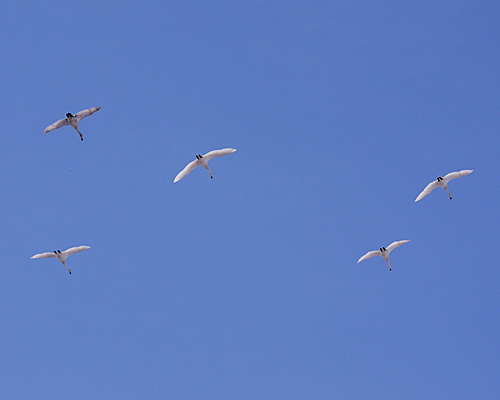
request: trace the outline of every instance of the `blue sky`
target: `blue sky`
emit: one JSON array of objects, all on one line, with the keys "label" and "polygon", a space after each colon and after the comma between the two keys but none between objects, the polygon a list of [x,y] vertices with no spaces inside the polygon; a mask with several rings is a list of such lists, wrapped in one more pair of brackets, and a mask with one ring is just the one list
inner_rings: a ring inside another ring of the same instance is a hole
[{"label": "blue sky", "polygon": [[[15,2],[1,5],[2,98],[0,147],[2,275],[0,291],[0,397],[11,399],[119,398],[124,399],[313,399],[352,398],[389,399],[497,398],[500,387],[498,237],[500,89],[500,6],[494,1],[390,2],[156,2]],[[214,180],[200,167],[174,186],[173,178],[196,154],[228,146],[239,151],[211,162]],[[414,198],[435,177],[463,168],[475,172],[450,184],[453,201],[440,189],[415,205]],[[93,106],[103,109],[79,123],[84,143],[70,126],[42,135],[45,127],[63,116]],[[72,275],[56,260],[30,260],[33,254],[81,245],[93,248],[68,259]],[[391,254],[392,273],[381,257],[355,264],[362,254],[401,239],[412,240]]]}]

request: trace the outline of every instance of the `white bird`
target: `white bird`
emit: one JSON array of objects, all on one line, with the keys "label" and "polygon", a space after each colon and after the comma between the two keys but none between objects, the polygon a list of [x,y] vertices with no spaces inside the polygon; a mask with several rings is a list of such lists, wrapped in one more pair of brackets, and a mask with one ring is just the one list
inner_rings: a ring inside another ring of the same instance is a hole
[{"label": "white bird", "polygon": [[31,257],[31,259],[46,258],[56,258],[63,263],[63,264],[68,270],[71,275],[71,269],[67,267],[66,262],[67,257],[71,255],[91,248],[88,246],[79,246],[77,247],[73,247],[68,249],[63,252],[59,250],[56,251],[37,254]]},{"label": "white bird", "polygon": [[193,171],[196,167],[201,166],[205,167],[209,171],[211,179],[213,178],[212,174],[208,166],[208,162],[213,158],[233,153],[237,150],[229,147],[224,149],[211,151],[202,156],[201,154],[196,155],[196,159],[190,163],[175,177],[174,182],[175,183],[177,182]]},{"label": "white bird", "polygon": [[427,185],[423,191],[419,194],[415,201],[416,203],[431,193],[435,188],[440,187],[444,188],[448,194],[450,199],[453,199],[448,189],[448,184],[451,180],[465,176],[473,172],[473,170],[460,170],[462,171],[448,173],[445,177],[439,176],[436,181],[434,181]]},{"label": "white bird", "polygon": [[383,247],[381,248],[377,251],[371,251],[367,253],[358,260],[358,263],[369,258],[376,256],[382,256],[387,262],[391,271],[392,271],[391,265],[389,259],[390,252],[401,245],[410,241],[411,240],[402,240],[400,241],[396,241],[390,244],[387,248]]},{"label": "white bird", "polygon": [[45,128],[43,134],[50,132],[63,126],[69,125],[73,126],[75,130],[79,133],[79,134],[83,142],[83,136],[79,130],[78,127],[80,120],[96,112],[102,108],[100,107],[93,107],[88,109],[80,111],[75,115],[70,114],[72,113],[67,113],[66,116],[67,118],[62,119]]}]

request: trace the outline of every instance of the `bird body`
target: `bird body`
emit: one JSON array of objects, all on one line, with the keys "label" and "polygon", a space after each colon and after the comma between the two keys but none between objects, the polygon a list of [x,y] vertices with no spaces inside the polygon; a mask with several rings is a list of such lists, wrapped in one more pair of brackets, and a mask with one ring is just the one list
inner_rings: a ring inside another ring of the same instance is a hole
[{"label": "bird body", "polygon": [[91,248],[88,246],[79,246],[77,247],[73,247],[68,249],[63,252],[59,250],[51,252],[48,252],[37,254],[31,257],[31,259],[48,258],[57,258],[68,270],[71,275],[71,270],[66,264],[66,259],[71,255]]},{"label": "bird body", "polygon": [[390,253],[396,248],[400,246],[405,243],[409,242],[411,240],[403,240],[399,241],[396,241],[390,244],[387,248],[383,247],[378,250],[374,251],[371,251],[367,253],[359,259],[357,263],[361,263],[360,262],[372,257],[377,256],[381,256],[385,259],[388,264],[391,271],[392,271],[392,269],[389,258]]},{"label": "bird body", "polygon": [[78,128],[79,122],[84,118],[92,114],[101,109],[101,107],[93,107],[88,109],[80,111],[75,115],[70,114],[72,113],[67,113],[65,118],[58,121],[49,126],[44,130],[43,134],[50,132],[63,126],[70,125],[78,132],[83,142],[83,136]]},{"label": "bird body", "polygon": [[224,149],[211,151],[202,156],[201,154],[196,155],[196,160],[191,162],[175,177],[174,182],[175,183],[182,179],[194,170],[197,166],[202,166],[208,170],[211,178],[213,178],[212,174],[208,166],[208,162],[213,158],[233,153],[237,150],[229,147]]},{"label": "bird body", "polygon": [[416,203],[431,193],[435,188],[440,187],[446,190],[448,194],[450,199],[453,199],[448,189],[448,184],[451,180],[465,176],[473,172],[473,170],[461,170],[461,171],[449,173],[443,177],[439,177],[434,181],[428,184],[422,192],[418,196],[415,200]]}]

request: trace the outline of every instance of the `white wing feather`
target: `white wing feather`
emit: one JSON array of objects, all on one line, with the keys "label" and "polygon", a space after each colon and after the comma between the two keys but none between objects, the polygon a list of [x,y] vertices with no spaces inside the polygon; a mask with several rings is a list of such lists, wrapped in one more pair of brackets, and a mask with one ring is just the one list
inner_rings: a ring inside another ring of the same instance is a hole
[{"label": "white wing feather", "polygon": [[195,160],[190,163],[175,177],[174,182],[175,183],[177,182],[193,171],[194,169],[200,165],[201,165],[199,161],[197,160]]},{"label": "white wing feather", "polygon": [[101,107],[94,107],[78,112],[75,116],[78,122],[82,119],[90,115],[91,115],[101,109]]},{"label": "white wing feather", "polygon": [[208,161],[216,157],[221,157],[221,156],[233,153],[237,150],[236,149],[230,148],[226,148],[224,149],[211,151],[202,156]]},{"label": "white wing feather", "polygon": [[452,172],[443,177],[443,179],[445,182],[449,182],[450,180],[462,177],[467,175],[473,172],[473,170],[463,170],[456,172]]},{"label": "white wing feather", "polygon": [[31,259],[46,258],[56,258],[56,257],[55,253],[51,252],[47,252],[43,253],[37,254],[31,257]]},{"label": "white wing feather", "polygon": [[44,134],[52,131],[66,125],[69,125],[69,121],[66,117],[65,119],[62,119],[45,128],[44,132],[43,132]]},{"label": "white wing feather", "polygon": [[90,249],[90,246],[80,246],[76,247],[73,247],[66,250],[62,253],[63,255],[67,257],[71,255],[85,250]]},{"label": "white wing feather", "polygon": [[360,258],[357,263],[358,263],[369,258],[376,256],[380,256],[383,254],[379,251],[370,251]]},{"label": "white wing feather", "polygon": [[418,196],[415,200],[416,203],[428,195],[436,188],[440,186],[437,180],[428,184],[425,188]]},{"label": "white wing feather", "polygon": [[396,241],[390,244],[386,249],[389,253],[396,248],[410,241],[411,240],[403,240],[399,241]]}]

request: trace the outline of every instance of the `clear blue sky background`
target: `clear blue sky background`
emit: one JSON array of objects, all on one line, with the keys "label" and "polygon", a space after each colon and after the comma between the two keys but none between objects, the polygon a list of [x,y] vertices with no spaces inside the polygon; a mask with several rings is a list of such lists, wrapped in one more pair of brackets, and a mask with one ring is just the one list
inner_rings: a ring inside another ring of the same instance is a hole
[{"label": "clear blue sky background", "polygon": [[[1,241],[3,253],[0,286],[0,397],[6,399],[362,399],[496,399],[500,390],[499,244],[500,6],[497,1],[350,2],[298,1],[48,2],[10,1],[1,6],[0,29],[2,94],[0,112]],[[201,168],[174,185],[173,178],[196,154],[228,146],[239,151],[211,162],[214,180]],[[463,169],[475,169],[473,174],[450,183],[452,201],[441,188],[415,205],[414,198],[436,176]],[[103,109],[80,123],[84,143],[70,126],[42,136],[44,128],[58,119],[94,105]],[[72,275],[56,260],[30,260],[32,254],[82,245],[93,248],[68,259]],[[381,257],[355,264],[362,254],[401,239],[412,240],[391,254],[392,273]]]}]

